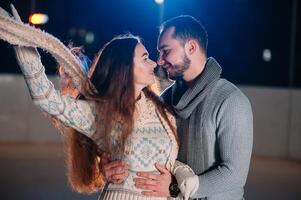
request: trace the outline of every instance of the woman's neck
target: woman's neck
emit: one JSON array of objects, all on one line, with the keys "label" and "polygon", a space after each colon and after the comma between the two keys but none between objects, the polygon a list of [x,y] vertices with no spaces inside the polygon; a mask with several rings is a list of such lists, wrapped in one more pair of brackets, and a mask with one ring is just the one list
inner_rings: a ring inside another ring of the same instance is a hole
[{"label": "woman's neck", "polygon": [[145,86],[141,87],[143,86],[137,86],[136,84],[135,91],[135,100],[136,100],[140,99],[141,95],[141,93],[143,89]]}]

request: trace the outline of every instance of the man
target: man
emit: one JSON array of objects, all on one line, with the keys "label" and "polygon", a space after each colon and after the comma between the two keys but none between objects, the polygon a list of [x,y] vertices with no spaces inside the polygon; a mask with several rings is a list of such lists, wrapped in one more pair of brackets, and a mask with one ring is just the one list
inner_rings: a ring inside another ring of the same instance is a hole
[{"label": "man", "polygon": [[[162,24],[158,41],[158,48],[160,55],[158,62],[168,73],[169,77],[176,81],[173,85],[164,91],[161,97],[177,114],[177,124],[180,146],[178,160],[189,165],[198,177],[198,189],[189,197],[193,199],[226,200],[243,199],[244,188],[249,168],[253,139],[253,123],[251,106],[245,95],[235,86],[227,80],[220,78],[222,70],[220,66],[214,58],[207,58],[207,33],[201,24],[194,18],[190,16],[178,16],[167,21]],[[136,186],[144,190],[146,195],[167,196],[170,188],[170,194],[174,194],[173,187],[169,188],[171,179],[169,172],[162,166],[156,165],[162,175],[157,175],[143,172],[137,173],[142,179],[136,179]],[[105,173],[110,175],[110,169]],[[115,171],[111,167],[111,172]]]}]

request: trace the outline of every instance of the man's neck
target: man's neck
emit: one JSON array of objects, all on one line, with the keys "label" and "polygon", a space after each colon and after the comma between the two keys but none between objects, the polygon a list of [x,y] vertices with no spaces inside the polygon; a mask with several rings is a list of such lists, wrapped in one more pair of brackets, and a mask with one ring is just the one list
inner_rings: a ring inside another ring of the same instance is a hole
[{"label": "man's neck", "polygon": [[183,79],[188,87],[192,87],[195,83],[196,81],[203,71],[204,71],[207,60],[207,58],[206,57],[202,57],[195,62],[191,62],[191,64],[189,68],[186,72],[188,73],[183,76]]}]

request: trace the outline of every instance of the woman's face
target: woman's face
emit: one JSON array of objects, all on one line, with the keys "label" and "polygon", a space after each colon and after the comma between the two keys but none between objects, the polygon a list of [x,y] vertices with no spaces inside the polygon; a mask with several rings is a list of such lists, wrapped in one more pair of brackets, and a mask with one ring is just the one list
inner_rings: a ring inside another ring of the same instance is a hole
[{"label": "woman's face", "polygon": [[154,60],[149,59],[149,55],[145,47],[140,43],[139,42],[136,46],[134,56],[134,60],[133,64],[134,64],[133,68],[134,72],[134,81],[135,85],[143,88],[147,86],[155,83],[155,80],[154,69],[156,66],[156,62],[152,61]]}]

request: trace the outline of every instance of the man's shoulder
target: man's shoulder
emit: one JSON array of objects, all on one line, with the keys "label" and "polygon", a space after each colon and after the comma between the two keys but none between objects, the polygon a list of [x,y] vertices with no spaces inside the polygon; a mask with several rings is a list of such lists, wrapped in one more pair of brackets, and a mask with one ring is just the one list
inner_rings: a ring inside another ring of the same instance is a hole
[{"label": "man's shoulder", "polygon": [[215,91],[212,95],[213,99],[215,97],[219,97],[222,103],[224,100],[231,101],[238,103],[238,102],[243,103],[250,104],[248,97],[235,85],[229,81],[225,79],[220,79],[217,84],[215,90]]},{"label": "man's shoulder", "polygon": [[215,98],[219,97],[222,101],[226,99],[232,98],[236,98],[244,100],[248,100],[248,99],[244,93],[235,85],[229,81],[225,79],[219,79],[216,85],[212,94],[212,97]]},{"label": "man's shoulder", "polygon": [[218,89],[226,91],[230,91],[239,90],[238,87],[231,82],[226,79],[222,78],[220,78],[217,83],[216,86]]}]

